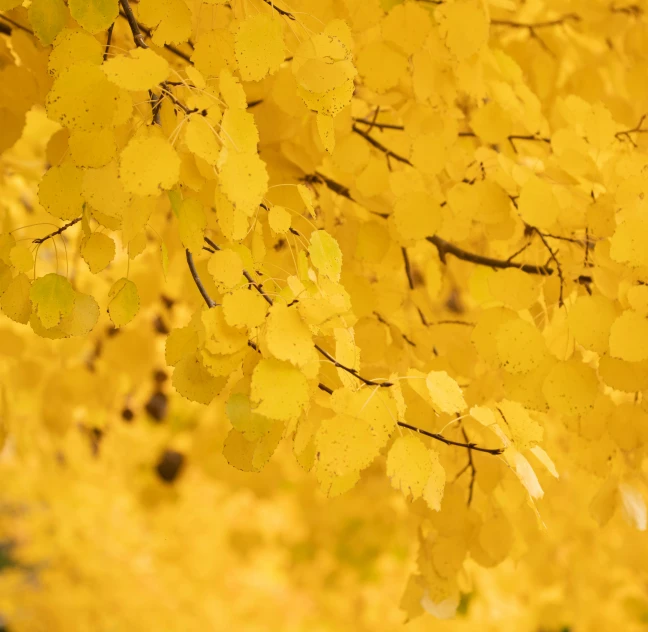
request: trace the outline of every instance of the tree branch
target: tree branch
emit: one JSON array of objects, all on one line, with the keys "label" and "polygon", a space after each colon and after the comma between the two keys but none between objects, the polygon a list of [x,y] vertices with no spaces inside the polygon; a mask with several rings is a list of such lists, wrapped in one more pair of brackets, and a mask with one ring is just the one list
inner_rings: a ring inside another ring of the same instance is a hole
[{"label": "tree branch", "polygon": [[135,17],[130,4],[129,0],[119,0],[122,7],[124,16],[127,20],[136,46],[146,49],[148,46],[140,29],[140,26]]},{"label": "tree branch", "polygon": [[533,135],[509,135],[507,138],[513,150],[516,154],[518,153],[517,149],[514,143],[515,140],[523,140],[530,141],[543,142],[548,144],[552,143],[551,142],[550,138],[545,137],[541,137]]},{"label": "tree branch", "polygon": [[359,128],[354,124],[352,127],[352,131],[362,137],[374,147],[385,154],[387,158],[391,157],[400,162],[413,166],[411,162],[406,158],[395,153],[387,148],[378,141],[373,138],[367,133]]},{"label": "tree branch", "polygon": [[559,306],[562,307],[564,303],[563,299],[564,285],[564,279],[561,265],[560,265],[554,252],[546,240],[545,236],[535,227],[535,231],[538,235],[546,248],[549,252],[551,258],[555,263],[560,282],[559,301]]},{"label": "tree branch", "polygon": [[59,235],[72,226],[79,222],[83,218],[79,217],[64,225],[57,230],[41,238],[34,239],[32,242],[34,244],[41,244],[49,239]]},{"label": "tree branch", "polygon": [[496,26],[504,26],[517,29],[527,29],[531,31],[535,29],[553,27],[562,25],[570,21],[579,22],[581,21],[581,17],[577,14],[573,13],[569,13],[557,19],[532,23],[525,23],[509,20],[491,20],[491,25]]},{"label": "tree branch", "polygon": [[27,33],[33,36],[34,35],[34,31],[25,26],[11,19],[4,15],[0,14],[0,19],[4,20],[10,24],[14,27]]},{"label": "tree branch", "polygon": [[633,146],[636,147],[638,146],[631,136],[632,133],[648,133],[648,129],[642,129],[642,125],[647,115],[645,114],[641,116],[641,117],[637,125],[633,128],[615,133],[615,137],[618,140],[623,140],[623,137],[630,141]]},{"label": "tree branch", "polygon": [[405,267],[406,274],[408,281],[410,289],[414,290],[414,282],[411,269],[411,266],[406,247],[401,247],[401,251],[403,256]]},{"label": "tree branch", "polygon": [[188,265],[194,281],[203,298],[207,304],[209,308],[215,307],[217,305],[211,298],[207,292],[200,278],[196,269],[192,254],[187,248],[186,251],[186,257]]},{"label": "tree branch", "polygon": [[480,255],[466,251],[443,239],[435,235],[425,238],[437,248],[441,261],[445,263],[447,253],[451,254],[459,259],[479,265],[500,269],[512,268],[516,268],[530,274],[549,275],[553,274],[553,269],[546,265],[540,266],[529,264],[525,264],[507,260],[500,260]]},{"label": "tree branch", "polygon": [[105,46],[104,50],[103,59],[104,62],[108,59],[109,49],[111,45],[112,37],[115,24],[114,21],[110,26],[107,31],[107,37]]},{"label": "tree branch", "polygon": [[[468,498],[467,505],[470,506],[472,500],[475,480],[476,476],[476,471],[473,460],[472,455],[472,451],[468,448],[468,457],[469,461],[468,464],[471,470],[471,478],[469,486],[469,493]],[[467,444],[470,444],[466,431],[462,426],[461,430],[464,438]]]},{"label": "tree branch", "polygon": [[289,19],[294,21],[296,20],[295,16],[291,13],[287,11],[281,9],[274,4],[273,0],[263,0],[264,2],[270,6],[279,14]]},{"label": "tree branch", "polygon": [[459,442],[451,440],[438,433],[434,433],[424,430],[401,421],[397,421],[397,425],[409,429],[446,444],[465,448],[469,450],[473,450],[486,453],[493,455],[498,455],[504,453],[504,448],[484,448],[472,442]]}]

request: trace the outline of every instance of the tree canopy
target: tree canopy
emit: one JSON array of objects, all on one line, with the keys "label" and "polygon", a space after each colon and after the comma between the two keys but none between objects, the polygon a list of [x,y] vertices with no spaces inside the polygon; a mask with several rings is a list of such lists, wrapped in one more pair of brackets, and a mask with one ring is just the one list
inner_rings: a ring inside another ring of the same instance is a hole
[{"label": "tree canopy", "polygon": [[644,629],[648,618],[647,474],[648,414],[648,117],[646,4],[592,0],[0,0],[0,625],[12,632],[146,630],[510,630],[534,632]]}]

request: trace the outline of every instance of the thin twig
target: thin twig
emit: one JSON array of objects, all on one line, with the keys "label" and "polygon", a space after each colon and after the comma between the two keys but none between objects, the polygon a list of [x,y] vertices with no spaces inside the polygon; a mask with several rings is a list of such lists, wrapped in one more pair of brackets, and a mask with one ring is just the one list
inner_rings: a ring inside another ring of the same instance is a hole
[{"label": "thin twig", "polygon": [[314,344],[315,349],[319,352],[337,367],[349,373],[358,379],[366,385],[370,386],[389,387],[393,386],[393,383],[387,381],[385,382],[377,382],[363,377],[353,368],[345,366],[338,361],[330,354],[317,344]]},{"label": "thin twig", "polygon": [[390,124],[374,122],[368,120],[363,118],[354,118],[353,120],[358,123],[366,124],[379,129],[405,130],[405,127],[402,125]]},{"label": "thin twig", "polygon": [[138,22],[133,13],[129,0],[120,0],[123,12],[129,24],[136,46],[146,49],[148,46],[145,41]]},{"label": "thin twig", "polygon": [[200,278],[196,269],[192,254],[187,248],[186,251],[186,257],[188,265],[194,281],[203,298],[207,304],[209,308],[213,308],[217,305],[209,295],[206,290]]},{"label": "thin twig", "polygon": [[637,147],[637,143],[633,139],[631,136],[632,133],[647,133],[648,129],[642,129],[642,125],[647,115],[645,114],[641,116],[641,117],[637,125],[633,128],[615,133],[615,137],[618,140],[622,140],[624,136],[635,147]]},{"label": "thin twig", "polygon": [[4,15],[0,14],[0,19],[1,19],[7,22],[16,28],[30,34],[30,35],[34,35],[34,31],[25,26],[11,19]]},{"label": "thin twig", "polygon": [[273,0],[264,0],[264,2],[270,6],[279,14],[289,19],[294,21],[296,20],[295,16],[291,13],[282,9],[281,9],[274,4]]},{"label": "thin twig", "polygon": [[359,128],[354,124],[352,127],[352,131],[362,137],[374,147],[385,154],[388,159],[391,157],[400,162],[413,166],[411,162],[406,158],[390,150],[373,138],[363,130]]},{"label": "thin twig", "polygon": [[414,281],[412,275],[411,267],[409,258],[406,247],[401,247],[401,251],[403,256],[405,267],[406,274],[408,281],[410,289],[414,290]]},{"label": "thin twig", "polygon": [[504,448],[485,448],[477,445],[471,442],[459,442],[451,440],[438,433],[434,433],[424,430],[401,421],[397,421],[397,425],[409,429],[446,444],[447,445],[452,445],[466,448],[469,450],[473,450],[494,455],[498,455],[504,453]]},{"label": "thin twig", "polygon": [[82,217],[78,217],[64,225],[57,230],[41,238],[35,239],[31,242],[34,244],[41,244],[49,239],[59,235],[72,226],[81,221]]},{"label": "thin twig", "polygon": [[107,59],[112,39],[113,31],[115,24],[114,21],[109,27],[107,31],[107,37],[103,57],[104,63]]},{"label": "thin twig", "polygon": [[554,252],[546,240],[545,236],[536,228],[535,231],[539,236],[546,248],[550,252],[550,257],[555,263],[559,279],[560,284],[559,299],[559,307],[562,307],[564,303],[563,299],[564,285],[564,279],[563,275],[562,268]]},{"label": "thin twig", "polygon": [[582,18],[577,14],[571,13],[563,16],[557,19],[532,23],[525,23],[509,20],[491,20],[491,25],[496,26],[505,26],[510,28],[534,30],[535,29],[553,27],[562,25],[569,21],[580,22]]},{"label": "thin twig", "polygon": [[355,201],[351,195],[349,188],[335,181],[319,172],[316,171],[312,174],[308,174],[302,179],[309,184],[324,184],[329,189],[335,193],[352,201]]},{"label": "thin twig", "polygon": [[517,149],[514,142],[516,140],[523,140],[530,141],[543,142],[548,144],[552,143],[551,142],[550,138],[545,137],[541,137],[533,135],[509,135],[507,138],[514,152],[518,153]]},{"label": "thin twig", "polygon": [[[470,506],[472,500],[475,480],[476,476],[476,470],[475,468],[471,450],[468,448],[468,453],[469,465],[471,469],[471,478],[469,486],[469,492],[467,504]],[[466,443],[470,443],[466,432],[462,426],[461,430]]]}]

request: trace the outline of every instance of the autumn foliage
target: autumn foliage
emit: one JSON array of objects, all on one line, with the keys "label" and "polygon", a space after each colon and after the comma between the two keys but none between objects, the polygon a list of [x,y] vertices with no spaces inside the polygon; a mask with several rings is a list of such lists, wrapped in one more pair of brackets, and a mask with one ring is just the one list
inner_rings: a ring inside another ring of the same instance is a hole
[{"label": "autumn foliage", "polygon": [[524,632],[643,630],[648,623],[648,466],[648,177],[647,4],[580,0],[0,0],[0,628],[10,632],[272,630],[288,631],[511,630]]}]

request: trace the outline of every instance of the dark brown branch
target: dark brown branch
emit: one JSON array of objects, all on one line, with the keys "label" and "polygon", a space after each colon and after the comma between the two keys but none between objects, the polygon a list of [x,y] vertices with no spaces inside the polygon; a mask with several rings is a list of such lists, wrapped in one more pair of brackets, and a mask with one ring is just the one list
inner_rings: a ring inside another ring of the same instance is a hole
[{"label": "dark brown branch", "polygon": [[411,267],[409,258],[406,247],[401,247],[401,251],[403,256],[405,267],[406,274],[408,281],[410,289],[414,290],[414,281],[412,275]]},{"label": "dark brown branch", "polygon": [[292,20],[296,20],[295,16],[291,13],[287,11],[281,9],[274,4],[273,0],[263,0],[263,1],[274,9],[278,14],[288,18],[288,19]]},{"label": "dark brown branch", "polygon": [[438,433],[434,433],[424,430],[401,421],[397,421],[397,425],[409,429],[446,444],[456,446],[463,447],[469,450],[473,450],[486,453],[493,455],[498,455],[504,453],[504,448],[485,448],[471,442],[459,442],[451,440]]},{"label": "dark brown branch", "polygon": [[564,279],[561,265],[559,263],[555,253],[549,245],[544,235],[536,228],[535,231],[538,235],[546,248],[550,254],[550,257],[555,263],[560,283],[559,300],[559,306],[562,307],[564,303],[563,299],[564,287]]},{"label": "dark brown branch", "polygon": [[[470,506],[472,500],[476,475],[476,471],[473,460],[472,455],[472,451],[468,448],[468,456],[469,462],[468,464],[471,470],[471,478],[469,486],[469,492],[467,504]],[[462,426],[461,430],[464,438],[467,444],[470,444],[466,431]]]},{"label": "dark brown branch", "polygon": [[[167,50],[188,63],[193,64],[190,56],[171,44],[165,44],[164,47]],[[148,38],[152,38],[152,31],[140,23],[138,21],[137,23],[138,30],[142,33]],[[120,11],[119,15],[123,18],[128,19],[128,16],[123,12],[125,11]],[[130,26],[130,19],[129,24]]]},{"label": "dark brown branch", "polygon": [[145,41],[140,26],[135,17],[129,2],[129,0],[119,0],[122,7],[124,16],[127,20],[136,46],[146,49],[148,46]]},{"label": "dark brown branch", "polygon": [[[273,305],[272,299],[266,294],[261,285],[256,282],[247,270],[243,269],[243,274],[252,287],[253,286],[266,301],[269,305]],[[217,244],[207,237],[205,235],[204,239],[207,244],[215,251],[220,251],[221,249]]]},{"label": "dark brown branch", "polygon": [[641,7],[635,3],[631,5],[624,6],[618,7],[610,6],[610,11],[613,13],[621,13],[633,17],[637,18],[641,16],[643,12]]},{"label": "dark brown branch", "polygon": [[509,135],[507,138],[514,152],[518,153],[517,149],[514,142],[516,140],[523,140],[530,141],[543,142],[549,144],[551,142],[550,138],[545,137],[541,137],[533,135]]},{"label": "dark brown branch", "polygon": [[563,25],[569,21],[580,22],[581,18],[579,15],[572,13],[565,15],[558,19],[531,23],[525,23],[509,20],[491,20],[491,25],[496,26],[504,26],[517,29],[525,29],[532,31],[536,29],[545,28]]},{"label": "dark brown branch", "polygon": [[[0,14],[0,19],[4,20],[16,28],[30,34],[30,35],[34,35],[34,31],[27,27],[11,19],[4,15]],[[8,31],[10,32],[6,34],[8,34],[12,31]]]},{"label": "dark brown branch", "polygon": [[79,222],[83,218],[79,217],[64,225],[57,230],[41,238],[34,239],[32,243],[37,244],[41,244],[49,239],[59,235],[72,226]]},{"label": "dark brown branch", "polygon": [[394,385],[390,382],[376,382],[363,377],[354,369],[346,366],[337,361],[334,357],[317,344],[314,344],[315,349],[319,352],[337,367],[349,373],[358,379],[366,385],[370,386],[389,387]]},{"label": "dark brown branch", "polygon": [[384,123],[373,122],[363,118],[354,118],[353,120],[358,123],[369,125],[378,129],[382,129],[403,130],[405,129],[403,125],[388,124]]},{"label": "dark brown branch", "polygon": [[443,325],[456,325],[474,327],[476,324],[465,321],[455,320],[442,320],[440,321],[436,321],[428,324],[430,326]]},{"label": "dark brown branch", "polygon": [[313,184],[323,184],[333,192],[352,201],[355,201],[351,195],[349,188],[339,183],[316,171],[314,174],[308,174],[304,177],[304,181]]},{"label": "dark brown branch", "polygon": [[544,275],[552,275],[554,270],[546,265],[540,266],[529,264],[518,263],[513,261],[495,259],[466,251],[443,239],[435,235],[435,236],[425,238],[437,248],[441,261],[445,263],[447,254],[450,254],[462,260],[480,265],[498,269],[515,268],[519,269],[526,273]]},{"label": "dark brown branch", "polygon": [[393,158],[398,161],[408,165],[413,166],[411,162],[406,158],[395,153],[387,148],[364,131],[359,128],[354,124],[352,127],[352,131],[358,134],[368,142],[375,148],[384,153],[387,158]]},{"label": "dark brown branch", "polygon": [[331,388],[320,382],[319,384],[318,382],[318,388],[323,391],[329,394],[333,394],[333,390]]},{"label": "dark brown branch", "polygon": [[633,128],[615,133],[615,137],[618,140],[622,140],[625,138],[630,141],[633,146],[637,147],[636,143],[632,138],[631,134],[636,133],[647,133],[648,129],[642,129],[642,125],[647,115],[645,114],[641,116],[641,117],[637,125]]},{"label": "dark brown branch", "polygon": [[187,248],[186,251],[186,257],[188,265],[194,281],[200,293],[210,309],[218,305],[211,299],[211,298],[207,292],[200,278],[196,269],[192,254]]},{"label": "dark brown branch", "polygon": [[103,57],[103,61],[106,61],[108,56],[111,44],[114,27],[115,23],[113,22],[110,26],[107,31],[107,37]]}]

